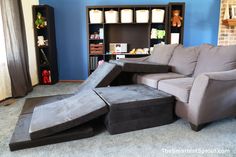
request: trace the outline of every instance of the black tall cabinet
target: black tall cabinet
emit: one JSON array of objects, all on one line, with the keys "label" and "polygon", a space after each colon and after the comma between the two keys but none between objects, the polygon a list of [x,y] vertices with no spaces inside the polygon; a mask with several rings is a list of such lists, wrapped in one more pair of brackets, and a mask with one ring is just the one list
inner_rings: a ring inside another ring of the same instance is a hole
[{"label": "black tall cabinet", "polygon": [[[36,56],[37,60],[38,72],[39,83],[43,85],[46,84],[48,85],[57,83],[58,81],[58,75],[57,54],[56,41],[55,32],[54,11],[54,10],[51,6],[45,5],[35,5],[32,7],[33,11],[33,18],[34,32],[35,40]],[[41,15],[42,20],[37,21],[38,17],[41,13]],[[37,27],[37,24],[41,26]],[[41,42],[39,41],[40,39],[38,38],[41,38]]]}]

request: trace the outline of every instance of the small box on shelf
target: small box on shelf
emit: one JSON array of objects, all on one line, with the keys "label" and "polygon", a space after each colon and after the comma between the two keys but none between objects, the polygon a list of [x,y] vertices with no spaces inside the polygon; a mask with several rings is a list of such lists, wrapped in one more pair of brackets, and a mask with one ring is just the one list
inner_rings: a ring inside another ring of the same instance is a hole
[{"label": "small box on shelf", "polygon": [[112,53],[127,53],[127,45],[129,44],[125,43],[110,43],[109,46],[109,51]]},{"label": "small box on shelf", "polygon": [[104,50],[104,48],[103,44],[90,44],[90,54],[93,55],[102,55]]},{"label": "small box on shelf", "polygon": [[180,34],[178,33],[171,33],[171,44],[179,44],[180,40]]}]

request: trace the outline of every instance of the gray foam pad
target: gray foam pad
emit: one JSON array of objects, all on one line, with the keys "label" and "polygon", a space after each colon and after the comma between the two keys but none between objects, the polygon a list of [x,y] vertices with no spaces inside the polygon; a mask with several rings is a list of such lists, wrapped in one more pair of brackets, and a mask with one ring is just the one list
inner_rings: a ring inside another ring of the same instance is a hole
[{"label": "gray foam pad", "polygon": [[[107,87],[95,88],[94,90],[108,105],[113,107],[114,110],[114,108],[119,110],[120,108],[122,109],[127,108],[127,109],[141,105],[142,106],[144,101],[148,101],[163,102],[172,102],[174,99],[172,95],[166,93],[151,87],[144,85],[138,84],[133,85],[117,86],[111,87]],[[120,105],[122,104],[128,104],[130,105]],[[130,104],[132,103],[134,103],[135,104]],[[141,102],[142,102],[142,103],[138,103]]]},{"label": "gray foam pad", "polygon": [[56,96],[37,97],[31,98],[27,98],[24,105],[20,115],[14,131],[10,141],[9,146],[11,151],[28,148],[45,145],[50,144],[78,139],[94,136],[94,132],[93,128],[90,124],[86,124],[72,128],[63,132],[61,132],[51,136],[33,140],[30,138],[29,129],[30,124],[33,110],[35,106],[45,105],[46,104],[54,101],[61,100],[70,96],[72,95],[54,95]]},{"label": "gray foam pad", "polygon": [[109,105],[109,112],[106,116],[105,120],[105,124],[110,134],[114,134],[141,129],[168,124],[174,121],[174,97],[166,93],[160,91],[156,89],[143,85],[129,85],[127,86],[122,86],[102,88],[95,88],[95,90],[100,97]]},{"label": "gray foam pad", "polygon": [[106,113],[107,109],[106,104],[91,90],[97,87],[103,87],[107,86],[119,75],[121,71],[121,67],[114,64],[108,63],[104,63],[98,67],[89,77],[79,88],[78,92],[74,95],[66,99],[47,104],[47,105],[36,107],[34,110],[30,126],[29,132],[32,139],[43,137],[57,133],[71,128],[80,125]]},{"label": "gray foam pad", "polygon": [[114,64],[108,63],[105,62],[97,68],[79,88],[79,92],[83,90],[92,89],[98,87],[105,87],[109,85],[120,73],[121,71],[121,67]]},{"label": "gray foam pad", "polygon": [[61,95],[47,96],[39,97],[27,98],[25,101],[25,103],[22,109],[21,114],[21,115],[26,114],[33,113],[34,108],[37,106],[45,105],[45,104],[61,100],[69,97],[73,95],[71,94],[64,94],[66,95]]},{"label": "gray foam pad", "polygon": [[92,127],[88,125],[84,125],[73,128],[55,135],[38,139],[34,140],[31,139],[29,133],[29,128],[32,115],[31,113],[28,114],[20,115],[19,119],[17,123],[11,139],[9,145],[11,151],[28,148],[34,147],[51,144],[62,142],[79,139],[93,136],[94,132]]},{"label": "gray foam pad", "polygon": [[123,72],[144,73],[165,73],[169,71],[170,67],[167,65],[162,65],[154,63],[149,62],[137,61],[120,60],[110,60],[109,62],[116,65],[121,66]]},{"label": "gray foam pad", "polygon": [[90,90],[84,90],[78,94],[62,100],[44,105],[40,106],[34,108],[34,110],[29,130],[30,136],[32,139],[36,139],[42,137],[48,136],[71,128],[80,125],[98,117],[108,112],[108,109],[105,103],[94,91]]}]

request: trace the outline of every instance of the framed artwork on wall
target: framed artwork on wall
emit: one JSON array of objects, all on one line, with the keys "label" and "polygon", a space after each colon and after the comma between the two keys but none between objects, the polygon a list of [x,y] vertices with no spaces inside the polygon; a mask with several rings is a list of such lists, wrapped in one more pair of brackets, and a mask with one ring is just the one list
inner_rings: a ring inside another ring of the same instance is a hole
[{"label": "framed artwork on wall", "polygon": [[235,19],[236,17],[236,5],[232,5],[231,8],[232,12],[231,10],[232,15],[232,19]]}]

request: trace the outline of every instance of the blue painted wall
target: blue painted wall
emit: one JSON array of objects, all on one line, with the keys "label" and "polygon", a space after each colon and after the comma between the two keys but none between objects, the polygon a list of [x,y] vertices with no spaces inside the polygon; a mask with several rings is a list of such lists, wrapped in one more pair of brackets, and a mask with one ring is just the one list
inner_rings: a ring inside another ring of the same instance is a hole
[{"label": "blue painted wall", "polygon": [[60,80],[83,80],[87,78],[87,72],[88,68],[86,32],[86,6],[95,5],[122,5],[155,4],[165,4],[169,2],[185,2],[186,4],[185,24],[184,45],[189,46],[199,45],[203,43],[217,44],[218,28],[220,5],[220,0],[128,0],[62,0],[39,0],[41,4],[47,4],[52,6],[55,10],[56,31],[57,43],[59,67]]}]

